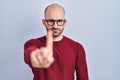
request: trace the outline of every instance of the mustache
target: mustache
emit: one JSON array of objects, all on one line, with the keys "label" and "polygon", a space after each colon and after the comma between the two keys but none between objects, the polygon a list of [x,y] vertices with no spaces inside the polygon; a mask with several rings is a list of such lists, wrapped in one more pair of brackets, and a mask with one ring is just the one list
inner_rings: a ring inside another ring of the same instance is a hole
[{"label": "mustache", "polygon": [[58,28],[52,28],[52,30],[61,30]]}]

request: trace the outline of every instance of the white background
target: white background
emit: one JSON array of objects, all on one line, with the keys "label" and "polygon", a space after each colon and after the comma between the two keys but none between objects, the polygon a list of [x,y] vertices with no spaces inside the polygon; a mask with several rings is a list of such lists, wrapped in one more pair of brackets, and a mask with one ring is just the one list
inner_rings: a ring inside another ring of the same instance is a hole
[{"label": "white background", "polygon": [[118,0],[0,0],[0,80],[32,80],[33,76],[31,71],[29,67],[24,63],[23,54],[23,48],[24,42],[32,38],[36,38],[44,35],[45,34],[45,30],[41,22],[41,19],[45,17],[43,17],[43,12],[46,6],[50,4],[55,2],[60,4],[65,8],[66,12],[66,18],[68,21],[67,25],[64,31],[64,34],[69,37],[81,43],[84,47],[86,51],[87,62],[88,64],[89,76],[90,80],[120,80],[120,1]]}]

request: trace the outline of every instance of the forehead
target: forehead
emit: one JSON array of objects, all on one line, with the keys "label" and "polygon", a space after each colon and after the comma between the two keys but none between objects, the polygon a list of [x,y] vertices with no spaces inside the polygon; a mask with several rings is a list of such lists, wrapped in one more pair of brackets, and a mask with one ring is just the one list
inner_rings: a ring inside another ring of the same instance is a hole
[{"label": "forehead", "polygon": [[45,18],[54,19],[61,19],[62,18],[63,19],[65,15],[64,10],[63,8],[57,5],[52,6],[48,7],[45,13]]}]

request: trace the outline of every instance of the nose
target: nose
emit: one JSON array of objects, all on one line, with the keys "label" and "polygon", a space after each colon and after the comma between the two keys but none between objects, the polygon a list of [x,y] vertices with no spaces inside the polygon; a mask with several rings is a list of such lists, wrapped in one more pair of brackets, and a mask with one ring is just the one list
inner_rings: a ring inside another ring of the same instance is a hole
[{"label": "nose", "polygon": [[57,28],[58,26],[56,21],[53,26],[53,28]]}]

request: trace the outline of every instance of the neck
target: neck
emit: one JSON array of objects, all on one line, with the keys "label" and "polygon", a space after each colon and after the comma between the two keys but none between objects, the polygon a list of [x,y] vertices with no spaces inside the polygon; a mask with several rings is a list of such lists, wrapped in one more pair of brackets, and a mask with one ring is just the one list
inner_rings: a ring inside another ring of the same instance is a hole
[{"label": "neck", "polygon": [[53,41],[58,41],[62,40],[63,36],[64,35],[61,35],[57,37],[53,37]]}]

